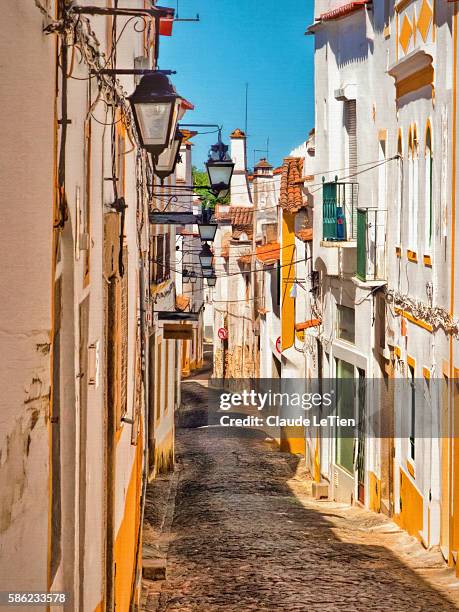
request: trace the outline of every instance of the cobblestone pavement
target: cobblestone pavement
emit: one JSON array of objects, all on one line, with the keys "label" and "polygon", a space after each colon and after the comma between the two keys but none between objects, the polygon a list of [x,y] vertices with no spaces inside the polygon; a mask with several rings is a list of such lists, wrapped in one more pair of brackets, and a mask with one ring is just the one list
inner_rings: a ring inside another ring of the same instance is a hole
[{"label": "cobblestone pavement", "polygon": [[[428,552],[384,517],[364,510],[330,502],[316,502],[309,495],[310,483],[302,472],[298,457],[281,453],[258,432],[250,432],[243,438],[232,430],[221,428],[193,428],[192,407],[185,423],[189,426],[177,430],[177,471],[171,479],[161,479],[150,486],[147,504],[145,537],[147,550],[156,550],[157,556],[167,555],[167,578],[161,582],[145,582],[143,609],[147,611],[216,612],[283,611],[332,611],[336,610],[447,611],[459,609],[459,584],[436,553]],[[196,381],[184,384],[184,398],[202,410],[204,389]]]}]

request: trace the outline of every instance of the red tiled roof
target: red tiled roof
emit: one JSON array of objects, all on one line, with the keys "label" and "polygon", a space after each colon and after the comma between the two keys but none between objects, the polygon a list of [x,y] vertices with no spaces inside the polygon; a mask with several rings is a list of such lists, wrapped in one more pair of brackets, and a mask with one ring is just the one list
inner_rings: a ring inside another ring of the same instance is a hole
[{"label": "red tiled roof", "polygon": [[266,158],[261,158],[258,163],[253,167],[256,168],[272,168],[272,165],[268,162]]},{"label": "red tiled roof", "polygon": [[354,0],[353,2],[349,2],[332,10],[331,10],[320,15],[320,21],[329,21],[333,20],[338,19],[354,12],[363,8],[368,4],[370,0]]},{"label": "red tiled roof", "polygon": [[313,240],[313,232],[312,228],[303,228],[298,231],[297,231],[295,235],[302,241],[304,242],[308,242]]},{"label": "red tiled roof", "polygon": [[269,264],[274,263],[280,259],[280,244],[277,242],[271,242],[264,245],[257,247],[256,252],[256,257],[258,261],[264,264]]},{"label": "red tiled roof", "polygon": [[296,212],[305,206],[301,186],[295,183],[301,179],[303,170],[303,159],[296,157],[288,157],[284,159],[281,179],[280,200],[280,204],[283,209],[291,213]]},{"label": "red tiled roof", "polygon": [[245,132],[238,128],[237,128],[231,133],[230,138],[236,139],[234,138],[245,138],[246,136]]},{"label": "red tiled roof", "polygon": [[248,227],[248,226],[252,227],[253,221],[253,208],[245,207],[241,207],[231,206],[229,211],[231,216],[231,224],[234,226]]}]

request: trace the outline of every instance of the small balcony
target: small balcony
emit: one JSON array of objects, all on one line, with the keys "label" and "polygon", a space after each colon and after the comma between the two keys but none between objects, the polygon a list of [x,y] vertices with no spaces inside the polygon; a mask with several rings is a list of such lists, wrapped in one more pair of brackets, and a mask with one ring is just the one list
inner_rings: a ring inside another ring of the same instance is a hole
[{"label": "small balcony", "polygon": [[369,283],[375,286],[386,284],[386,210],[366,208],[357,208],[357,270],[355,279],[358,284],[358,282]]},{"label": "small balcony", "polygon": [[358,183],[330,182],[323,185],[323,246],[344,246],[343,243],[354,243],[348,246],[354,246],[357,235]]}]

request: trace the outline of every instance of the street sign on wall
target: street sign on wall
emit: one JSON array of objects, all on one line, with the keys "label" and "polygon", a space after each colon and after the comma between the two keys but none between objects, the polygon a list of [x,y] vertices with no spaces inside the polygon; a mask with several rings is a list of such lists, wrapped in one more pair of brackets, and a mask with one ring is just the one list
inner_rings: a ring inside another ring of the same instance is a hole
[{"label": "street sign on wall", "polygon": [[218,336],[220,340],[227,340],[228,338],[228,332],[226,328],[219,328],[218,332]]}]

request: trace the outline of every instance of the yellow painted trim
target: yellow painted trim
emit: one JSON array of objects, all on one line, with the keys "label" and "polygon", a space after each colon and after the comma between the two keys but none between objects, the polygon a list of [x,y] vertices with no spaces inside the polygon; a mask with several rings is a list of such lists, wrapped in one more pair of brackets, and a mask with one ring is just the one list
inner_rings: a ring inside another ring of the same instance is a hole
[{"label": "yellow painted trim", "polygon": [[379,512],[381,508],[381,480],[371,470],[368,473],[369,497],[369,509],[375,512]]},{"label": "yellow painted trim", "polygon": [[394,346],[394,353],[400,360],[401,356],[401,350],[399,346]]},{"label": "yellow painted trim", "polygon": [[290,296],[295,276],[295,243],[294,222],[295,216],[283,211],[282,218],[282,262],[281,277],[282,281],[281,286],[281,341],[282,351],[290,348],[294,344],[295,334],[295,299]]},{"label": "yellow painted trim", "polygon": [[401,257],[401,251],[402,253],[401,247],[395,247],[396,256],[399,258]]},{"label": "yellow painted trim", "polygon": [[395,308],[395,313],[403,317],[411,322],[428,331],[431,332],[433,331],[433,326],[426,322],[422,320],[418,319],[412,315],[410,313],[399,308]]},{"label": "yellow painted trim", "polygon": [[407,256],[408,260],[412,262],[417,263],[418,261],[417,253],[416,252],[411,250],[407,250]]},{"label": "yellow painted trim", "polygon": [[408,355],[407,356],[407,362],[408,366],[409,366],[415,370],[416,366],[416,362],[414,358],[412,356]]},{"label": "yellow painted trim", "polygon": [[386,141],[387,139],[387,129],[380,129],[378,133],[378,140],[381,141]]},{"label": "yellow painted trim", "polygon": [[423,258],[423,262],[425,266],[430,267],[432,266],[432,259],[430,255],[424,255]]},{"label": "yellow painted trim", "polygon": [[427,378],[425,379],[430,380],[431,376],[431,373],[429,368],[425,367],[422,368],[424,378]]},{"label": "yellow painted trim", "polygon": [[101,600],[98,605],[94,608],[94,612],[103,612],[104,610],[104,600]]},{"label": "yellow painted trim", "polygon": [[394,516],[395,522],[410,534],[420,540],[423,529],[423,498],[413,482],[411,480],[408,474],[401,468],[399,469],[400,485],[400,499],[402,504],[400,514]]},{"label": "yellow painted trim", "polygon": [[407,460],[406,464],[407,470],[412,477],[414,480],[415,478],[415,470],[414,465],[410,462],[412,461]]},{"label": "yellow painted trim", "polygon": [[140,505],[142,478],[142,459],[143,449],[141,432],[142,426],[139,433],[137,446],[129,483],[125,496],[124,515],[117,533],[114,545],[114,561],[116,565],[115,584],[115,609],[120,610],[130,610],[131,593],[135,578],[135,570],[137,554],[137,539],[140,520]]},{"label": "yellow painted trim", "polygon": [[[53,386],[54,372],[53,366],[54,358],[53,354],[54,346],[53,342],[55,323],[55,306],[54,302],[57,258],[57,251],[59,244],[60,230],[53,221],[52,246],[51,287],[51,312],[52,314],[50,336],[51,344],[51,349],[49,353],[50,381],[50,389],[48,406],[49,408],[49,416],[52,416],[54,385]],[[54,78],[53,125],[53,191],[52,200],[53,220],[56,221],[58,217],[57,213],[58,205],[58,152],[59,136],[58,113],[58,72],[56,69]],[[52,490],[52,425],[49,417],[47,423],[48,445],[48,479],[47,486],[48,490],[47,551],[47,580],[48,590],[52,587],[51,573],[51,566],[52,556],[51,552],[52,538],[52,511],[53,507]],[[59,55],[58,38],[55,37],[54,51],[56,66],[59,62]],[[58,18],[59,14],[59,8],[57,2],[55,5],[55,17]]]}]

